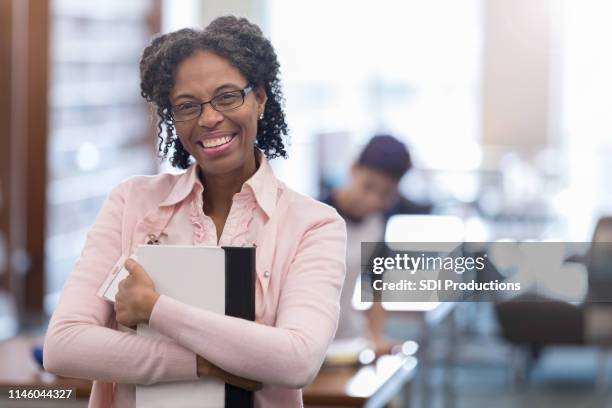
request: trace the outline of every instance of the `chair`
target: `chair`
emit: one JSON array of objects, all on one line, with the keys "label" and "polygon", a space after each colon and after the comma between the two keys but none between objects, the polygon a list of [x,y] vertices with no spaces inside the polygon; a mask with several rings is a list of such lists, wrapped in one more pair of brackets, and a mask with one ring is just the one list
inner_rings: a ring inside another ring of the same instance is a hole
[{"label": "chair", "polygon": [[[536,362],[544,347],[556,345],[596,345],[601,348],[602,356],[599,360],[600,365],[597,380],[598,385],[605,385],[605,357],[607,349],[612,343],[612,269],[612,217],[602,217],[597,223],[588,253],[584,258],[574,258],[570,261],[585,263],[588,273],[588,294],[585,302],[577,305],[533,295],[525,295],[496,305],[495,310],[501,329],[501,336],[516,347],[526,347],[529,351],[527,368]],[[610,321],[606,327],[600,323]]]}]

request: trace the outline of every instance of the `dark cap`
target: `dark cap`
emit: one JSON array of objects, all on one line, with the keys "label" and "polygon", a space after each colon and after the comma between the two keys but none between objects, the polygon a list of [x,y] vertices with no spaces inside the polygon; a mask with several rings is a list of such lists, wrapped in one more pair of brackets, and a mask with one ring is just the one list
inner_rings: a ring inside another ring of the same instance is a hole
[{"label": "dark cap", "polygon": [[412,167],[411,158],[406,145],[391,135],[375,135],[365,146],[358,158],[357,164],[374,169],[378,170],[391,177],[398,180]]}]

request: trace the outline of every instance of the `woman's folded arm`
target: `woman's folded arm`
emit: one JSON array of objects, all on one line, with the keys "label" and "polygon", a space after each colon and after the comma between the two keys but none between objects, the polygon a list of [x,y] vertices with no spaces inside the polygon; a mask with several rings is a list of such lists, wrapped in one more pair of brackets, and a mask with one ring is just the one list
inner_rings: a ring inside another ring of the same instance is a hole
[{"label": "woman's folded arm", "polygon": [[344,222],[337,215],[312,227],[304,234],[281,290],[275,327],[268,326],[195,308],[163,295],[158,300],[153,309],[149,323],[151,327],[169,337],[223,369],[233,374],[264,383],[293,388],[302,388],[313,380],[321,365],[327,348],[335,333],[339,311],[339,298],[345,274],[345,259],[346,231]]},{"label": "woman's folded arm", "polygon": [[88,233],[85,247],[65,285],[57,308],[53,314],[45,337],[43,363],[46,370],[61,375],[110,382],[148,384],[157,382],[197,378],[196,355],[191,351],[175,343],[168,341],[145,339],[128,332],[122,332],[106,327],[113,315],[113,306],[96,295],[98,288],[121,255],[121,233],[124,202],[122,190],[127,187],[125,182],[110,193],[94,225]]}]

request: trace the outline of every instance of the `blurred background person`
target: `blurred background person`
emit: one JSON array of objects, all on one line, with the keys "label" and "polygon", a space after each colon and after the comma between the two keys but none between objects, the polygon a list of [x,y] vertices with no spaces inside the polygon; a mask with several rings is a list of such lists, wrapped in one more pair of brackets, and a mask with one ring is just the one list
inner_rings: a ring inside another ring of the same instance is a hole
[{"label": "blurred background person", "polygon": [[362,259],[370,259],[375,253],[362,253],[362,242],[383,242],[386,222],[390,214],[414,210],[422,212],[427,208],[416,204],[399,194],[398,185],[403,176],[409,171],[412,165],[411,158],[406,145],[391,135],[376,135],[367,143],[350,169],[350,177],[347,184],[332,191],[322,201],[334,207],[345,220],[347,225],[347,273],[341,298],[341,312],[336,339],[346,339],[362,337],[371,341],[377,352],[390,351],[391,344],[384,336],[385,314],[379,301],[374,302],[367,312],[356,310],[353,306],[354,292],[360,290],[359,280],[361,273]]}]

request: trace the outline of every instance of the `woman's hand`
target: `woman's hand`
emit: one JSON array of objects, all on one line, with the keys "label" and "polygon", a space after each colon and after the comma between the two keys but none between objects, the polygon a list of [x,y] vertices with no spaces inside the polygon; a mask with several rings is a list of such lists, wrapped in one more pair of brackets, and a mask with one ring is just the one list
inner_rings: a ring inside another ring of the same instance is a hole
[{"label": "woman's hand", "polygon": [[[263,388],[263,383],[258,382],[234,375],[221,369],[197,354],[197,373],[199,377],[206,376],[213,376],[219,378],[225,382],[248,391],[257,391]],[[266,324],[261,320],[256,320],[256,323],[261,324]]]},{"label": "woman's hand", "polygon": [[248,391],[259,391],[263,386],[261,383],[241,377],[229,373],[221,369],[197,354],[197,373],[199,377],[208,376],[216,377],[225,382]]},{"label": "woman's hand", "polygon": [[118,291],[115,297],[115,303],[114,307],[117,322],[125,326],[130,327],[142,322],[148,323],[151,313],[159,295],[155,290],[154,284],[147,274],[142,266],[132,259],[128,259],[124,266],[130,275],[118,284]]}]

